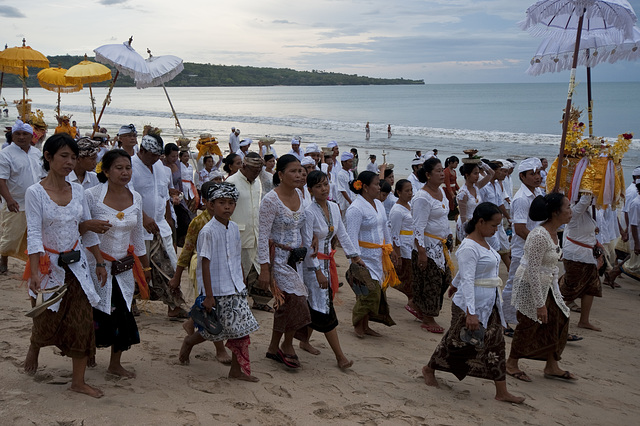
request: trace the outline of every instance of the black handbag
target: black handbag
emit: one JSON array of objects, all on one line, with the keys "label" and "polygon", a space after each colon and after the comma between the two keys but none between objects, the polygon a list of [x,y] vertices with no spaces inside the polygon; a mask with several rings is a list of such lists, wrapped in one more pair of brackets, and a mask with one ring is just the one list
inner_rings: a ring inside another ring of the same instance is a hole
[{"label": "black handbag", "polygon": [[79,262],[81,258],[81,252],[78,250],[72,250],[60,253],[58,259],[58,265],[61,267],[75,263]]},{"label": "black handbag", "polygon": [[134,265],[134,255],[129,255],[119,260],[112,261],[111,271],[111,275],[115,276],[121,273],[132,269]]},{"label": "black handbag", "polygon": [[307,252],[307,248],[305,247],[299,247],[291,250],[290,253],[287,263],[290,266],[294,269],[296,269],[296,267],[297,263],[301,262],[305,259]]}]

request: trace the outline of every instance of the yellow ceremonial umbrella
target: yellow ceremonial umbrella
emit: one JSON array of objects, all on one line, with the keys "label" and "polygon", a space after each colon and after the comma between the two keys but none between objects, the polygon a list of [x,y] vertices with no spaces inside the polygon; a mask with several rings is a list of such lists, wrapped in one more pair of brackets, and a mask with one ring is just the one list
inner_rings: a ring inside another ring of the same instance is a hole
[{"label": "yellow ceremonial umbrella", "polygon": [[[23,70],[23,75],[27,73],[27,67],[44,68],[49,68],[49,60],[40,52],[31,48],[30,46],[26,46],[26,41],[23,37],[23,46],[8,48],[0,52],[0,65],[15,67],[21,67]],[[28,91],[26,85],[26,79],[22,76],[23,86],[23,99],[22,106],[23,116],[28,111],[26,107],[26,95]],[[22,116],[23,121],[27,121],[28,117]]]},{"label": "yellow ceremonial umbrella", "polygon": [[70,93],[77,92],[83,89],[82,84],[69,82],[65,75],[67,69],[56,67],[54,68],[49,68],[39,71],[37,75],[40,86],[49,91],[55,92],[58,94],[56,111],[57,115],[60,115],[60,93]]},{"label": "yellow ceremonial umbrella", "polygon": [[[4,75],[5,73],[17,75],[22,78],[28,78],[28,70],[21,66],[15,65],[4,65],[0,64],[0,96],[2,91]],[[7,45],[5,45],[5,49],[7,49]]]},{"label": "yellow ceremonial umbrella", "polygon": [[94,117],[94,127],[96,123],[96,115],[95,98],[93,97],[91,84],[104,81],[111,79],[111,72],[109,68],[101,64],[90,61],[85,53],[85,59],[79,63],[69,68],[65,74],[67,81],[79,84],[88,84],[90,92],[90,96],[92,107],[91,109]]}]

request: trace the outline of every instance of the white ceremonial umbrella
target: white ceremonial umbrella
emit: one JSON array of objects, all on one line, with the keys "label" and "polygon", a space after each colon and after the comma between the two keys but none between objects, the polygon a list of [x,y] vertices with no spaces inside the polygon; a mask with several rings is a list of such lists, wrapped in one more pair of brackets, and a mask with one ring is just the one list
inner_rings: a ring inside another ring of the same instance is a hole
[{"label": "white ceremonial umbrella", "polygon": [[99,124],[100,120],[106,107],[111,101],[111,93],[118,77],[120,73],[132,77],[135,81],[146,82],[150,82],[152,79],[147,63],[142,56],[135,51],[131,45],[134,37],[130,37],[128,41],[121,44],[111,44],[100,46],[94,50],[96,61],[105,64],[111,65],[116,68],[116,73],[111,83],[107,94],[103,103],[102,109],[95,125],[94,134]]},{"label": "white ceremonial umbrella", "polygon": [[627,0],[539,0],[527,9],[526,18],[521,24],[521,28],[537,36],[549,36],[561,39],[574,38],[575,44],[567,100],[564,116],[562,136],[558,161],[556,184],[557,191],[560,180],[573,93],[575,86],[575,76],[583,28],[591,35],[600,34],[603,38],[618,44],[625,39],[633,37],[633,27],[638,18]]},{"label": "white ceremonial umbrella", "polygon": [[176,121],[176,125],[180,130],[183,137],[185,136],[174,108],[164,83],[171,80],[184,70],[183,59],[173,55],[152,56],[150,49],[146,49],[149,56],[146,60],[151,76],[151,81],[140,81],[136,80],[136,88],[141,89],[151,87],[162,86],[172,111],[174,117]]},{"label": "white ceremonial umbrella", "polygon": [[[633,39],[627,39],[620,43],[613,43],[602,41],[611,39],[611,37],[601,37],[597,35],[582,35],[580,42],[580,49],[578,55],[578,65],[585,66],[587,70],[588,113],[589,121],[589,136],[593,137],[593,102],[591,92],[591,69],[600,63],[605,62],[614,63],[619,60],[637,60],[640,56],[640,29],[633,26]],[[558,72],[571,69],[575,47],[575,40],[550,36],[543,40],[534,56],[526,73],[535,76],[550,72]]]}]

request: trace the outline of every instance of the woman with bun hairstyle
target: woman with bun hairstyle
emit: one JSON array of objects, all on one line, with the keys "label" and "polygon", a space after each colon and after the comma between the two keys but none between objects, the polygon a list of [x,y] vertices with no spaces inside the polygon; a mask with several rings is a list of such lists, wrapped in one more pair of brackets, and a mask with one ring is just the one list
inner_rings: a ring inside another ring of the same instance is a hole
[{"label": "woman with bun hairstyle", "polygon": [[507,391],[506,380],[506,357],[503,331],[504,321],[500,296],[500,289],[502,282],[499,276],[500,256],[488,243],[486,239],[495,233],[502,219],[502,215],[498,207],[493,203],[483,202],[475,208],[472,219],[466,225],[467,236],[461,244],[456,253],[460,260],[459,269],[449,289],[449,296],[453,296],[451,309],[452,313],[451,326],[435,350],[429,362],[422,370],[425,383],[429,386],[440,387],[434,375],[435,370],[451,372],[460,380],[470,376],[493,380],[496,388],[495,400],[521,404],[525,398],[514,396]]},{"label": "woman with bun hairstyle", "polygon": [[557,235],[558,228],[572,220],[572,211],[568,198],[559,193],[551,193],[544,196],[537,196],[532,202],[529,212],[532,221],[545,221],[532,230],[527,237],[524,247],[524,254],[516,272],[513,283],[512,304],[516,307],[518,323],[514,333],[509,358],[507,362],[507,373],[519,380],[530,382],[529,376],[518,367],[518,360],[522,358],[546,361],[543,377],[552,379],[577,380],[570,372],[562,370],[558,364],[567,341],[570,310],[563,301],[558,282],[558,262],[562,256]]},{"label": "woman with bun hairstyle", "polygon": [[460,172],[465,181],[464,185],[460,189],[456,197],[460,214],[457,220],[456,227],[456,236],[459,243],[466,237],[465,227],[466,223],[472,218],[476,206],[482,202],[480,191],[485,185],[491,181],[494,175],[494,171],[482,161],[478,163],[465,163],[460,168]]},{"label": "woman with bun hairstyle", "polygon": [[397,201],[392,207],[389,213],[389,221],[391,236],[393,243],[394,251],[398,260],[395,266],[401,284],[395,288],[407,296],[407,303],[404,308],[417,318],[421,320],[422,316],[412,300],[411,254],[415,248],[415,243],[413,235],[413,219],[411,213],[411,207],[410,203],[413,196],[413,189],[410,181],[406,179],[401,179],[396,183],[395,194]]},{"label": "woman with bun hairstyle", "polygon": [[239,171],[243,164],[242,159],[237,153],[232,153],[223,159],[223,169],[227,174],[225,179]]},{"label": "woman with bun hairstyle", "polygon": [[449,253],[453,245],[453,240],[450,230],[448,218],[449,208],[445,193],[441,187],[444,181],[444,173],[442,165],[439,159],[432,157],[425,161],[422,167],[418,170],[417,177],[424,185],[414,196],[412,203],[413,228],[416,247],[412,254],[413,294],[413,301],[423,315],[421,327],[430,332],[439,334],[445,331],[435,320],[442,307],[444,295],[452,280],[453,266]]},{"label": "woman with bun hairstyle", "polygon": [[393,265],[396,261],[396,256],[393,250],[392,239],[387,222],[386,212],[382,203],[378,198],[380,190],[379,175],[368,170],[360,173],[357,180],[350,182],[350,189],[358,195],[346,211],[345,218],[347,232],[356,250],[356,254],[363,260],[366,268],[352,262],[347,273],[347,279],[356,296],[356,303],[353,308],[352,321],[356,336],[362,338],[366,335],[377,337],[382,336],[369,327],[369,321],[379,322],[391,327],[395,322],[391,319],[385,293],[388,286],[394,286],[400,284]]},{"label": "woman with bun hairstyle", "polygon": [[[101,172],[97,176],[100,184],[84,192],[92,219],[108,222],[111,226],[105,232],[98,234],[101,252],[106,264],[107,277],[106,284],[101,286],[94,274],[95,289],[100,298],[99,304],[93,308],[93,315],[97,347],[111,347],[111,357],[107,371],[114,375],[131,378],[136,376],[134,372],[125,369],[120,362],[122,352],[128,350],[132,345],[140,343],[138,328],[133,314],[131,310],[136,280],[145,282],[138,282],[142,292],[151,278],[149,263],[143,236],[142,198],[137,192],[129,190],[127,186],[131,179],[131,157],[123,149],[114,149],[103,155]],[[116,261],[126,266],[119,268],[113,266]],[[95,264],[95,259],[90,255],[88,263]]]},{"label": "woman with bun hairstyle", "polygon": [[[280,157],[277,161],[273,182],[276,187],[264,196],[261,203],[259,213],[258,260],[260,267],[258,282],[262,289],[270,289],[275,299],[275,309],[272,334],[266,357],[284,364],[290,368],[300,368],[301,364],[295,352],[292,342],[295,333],[312,322],[307,301],[308,291],[298,270],[299,262],[305,259],[310,253],[303,254],[301,248],[311,247],[312,229],[307,223],[307,214],[304,208],[304,202],[300,188],[303,184],[303,169],[299,160],[289,153]],[[314,268],[319,285],[326,286],[327,281],[315,259]]]}]

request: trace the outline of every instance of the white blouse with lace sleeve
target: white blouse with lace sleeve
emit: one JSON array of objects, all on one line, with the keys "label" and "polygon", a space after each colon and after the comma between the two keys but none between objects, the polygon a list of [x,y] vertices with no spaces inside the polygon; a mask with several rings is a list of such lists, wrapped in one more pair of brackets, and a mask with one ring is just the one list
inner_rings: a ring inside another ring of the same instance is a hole
[{"label": "white blouse with lace sleeve", "polygon": [[413,219],[410,210],[403,206],[397,203],[395,203],[391,208],[389,215],[390,232],[395,246],[400,247],[401,258],[410,259],[415,244],[413,232]]},{"label": "white blouse with lace sleeve", "polygon": [[412,214],[414,222],[414,238],[418,241],[419,245],[425,248],[427,256],[434,261],[439,268],[445,270],[445,260],[442,241],[438,239],[426,236],[425,234],[429,234],[444,239],[451,233],[448,220],[448,202],[442,187],[440,189],[442,200],[438,200],[433,197],[426,191],[422,189],[415,195],[412,201]]},{"label": "white blouse with lace sleeve", "polygon": [[570,313],[569,309],[564,302],[558,286],[558,276],[559,270],[558,263],[562,255],[562,250],[552,239],[547,230],[543,226],[538,226],[531,231],[526,240],[524,248],[524,254],[515,275],[513,283],[512,305],[521,313],[534,321],[538,321],[537,308],[544,307],[549,290],[551,290],[556,304],[568,318]]}]

